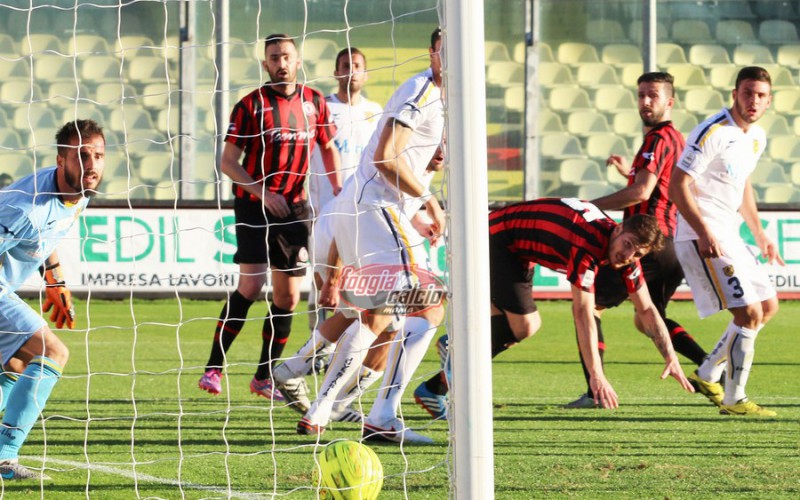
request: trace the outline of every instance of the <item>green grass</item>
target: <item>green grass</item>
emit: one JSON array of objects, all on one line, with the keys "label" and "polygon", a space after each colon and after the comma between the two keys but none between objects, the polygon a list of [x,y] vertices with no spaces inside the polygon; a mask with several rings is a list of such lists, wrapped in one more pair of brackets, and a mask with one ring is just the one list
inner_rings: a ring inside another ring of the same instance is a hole
[{"label": "green grass", "polygon": [[[52,483],[4,484],[6,498],[203,498],[252,497],[258,493],[298,499],[317,498],[312,484],[313,456],[320,445],[293,432],[299,415],[284,408],[271,408],[266,400],[250,395],[248,385],[260,347],[260,320],[251,321],[231,349],[224,393],[215,398],[195,388],[208,352],[221,301],[94,301],[78,303],[80,331],[59,334],[71,349],[71,360],[45,411],[46,422],[33,430],[23,450],[23,463],[33,465],[45,454]],[[760,336],[748,393],[754,400],[779,412],[775,419],[723,418],[703,397],[682,392],[676,382],[658,380],[663,365],[652,344],[632,327],[630,305],[606,313],[607,371],[623,405],[616,411],[567,411],[559,407],[584,391],[568,302],[541,302],[544,328],[534,337],[494,361],[495,482],[497,499],[560,498],[796,498],[800,493],[800,361],[794,320],[800,313],[800,303],[788,302]],[[375,446],[387,475],[382,499],[448,497],[448,425],[431,421],[407,394],[402,408],[407,422],[435,438],[437,445],[424,447]],[[675,303],[670,312],[707,348],[712,347],[729,319],[724,313],[700,323],[691,303]],[[323,441],[358,437],[358,427],[340,423],[325,433]],[[300,316],[286,351],[289,355],[306,339],[306,317]],[[419,379],[435,370],[437,362],[433,348],[418,372]],[[250,317],[261,314],[254,305]]]}]

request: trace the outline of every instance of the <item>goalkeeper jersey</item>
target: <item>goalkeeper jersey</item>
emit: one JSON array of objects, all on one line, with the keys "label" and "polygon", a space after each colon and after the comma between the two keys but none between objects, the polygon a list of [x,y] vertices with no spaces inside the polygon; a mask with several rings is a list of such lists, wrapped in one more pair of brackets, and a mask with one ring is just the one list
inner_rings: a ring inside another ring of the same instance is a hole
[{"label": "goalkeeper jersey", "polygon": [[40,169],[34,174],[26,177],[0,190],[0,298],[18,289],[32,273],[36,272],[46,259],[55,249],[58,243],[65,237],[89,202],[88,198],[81,198],[77,203],[65,204],[59,195],[56,179],[56,167]]}]

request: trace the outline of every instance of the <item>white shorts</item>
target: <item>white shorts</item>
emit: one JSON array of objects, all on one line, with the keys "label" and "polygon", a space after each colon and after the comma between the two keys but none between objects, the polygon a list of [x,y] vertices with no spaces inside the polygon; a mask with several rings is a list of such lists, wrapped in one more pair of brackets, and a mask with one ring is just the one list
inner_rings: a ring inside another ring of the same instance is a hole
[{"label": "white shorts", "polygon": [[771,283],[767,272],[749,246],[739,239],[718,242],[725,255],[719,258],[702,258],[699,253],[696,240],[675,242],[675,250],[684,272],[686,280],[691,290],[700,318],[705,318],[722,310],[746,306],[767,300],[776,296],[776,291]]}]

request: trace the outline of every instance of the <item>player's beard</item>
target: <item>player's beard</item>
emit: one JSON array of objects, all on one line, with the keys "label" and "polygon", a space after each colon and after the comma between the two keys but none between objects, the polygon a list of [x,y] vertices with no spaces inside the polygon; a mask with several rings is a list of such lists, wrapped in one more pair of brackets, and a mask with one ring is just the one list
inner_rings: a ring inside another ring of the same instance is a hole
[{"label": "player's beard", "polygon": [[650,107],[649,111],[653,114],[649,118],[644,115],[642,110],[640,112],[640,116],[645,127],[653,127],[662,121],[663,122],[664,110],[659,111],[659,110]]},{"label": "player's beard", "polygon": [[96,171],[92,173],[98,176],[97,184],[92,188],[87,188],[83,183],[83,179],[85,172],[82,168],[78,175],[75,175],[73,171],[66,169],[64,171],[65,179],[69,187],[76,193],[81,193],[83,196],[88,198],[96,195],[102,182],[102,177],[97,174]]}]

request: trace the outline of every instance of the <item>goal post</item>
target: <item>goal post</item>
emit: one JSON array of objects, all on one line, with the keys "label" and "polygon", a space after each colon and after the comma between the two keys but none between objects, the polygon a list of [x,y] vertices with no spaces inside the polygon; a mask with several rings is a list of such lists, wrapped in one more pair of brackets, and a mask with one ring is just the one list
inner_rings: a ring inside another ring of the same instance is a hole
[{"label": "goal post", "polygon": [[447,203],[449,218],[449,274],[451,321],[448,327],[452,341],[452,407],[451,432],[453,436],[455,499],[494,498],[494,477],[491,362],[488,273],[486,268],[488,261],[488,198],[484,48],[484,27],[483,2],[479,0],[446,0],[444,6],[444,60],[447,124],[447,146],[449,161],[449,186]]}]

